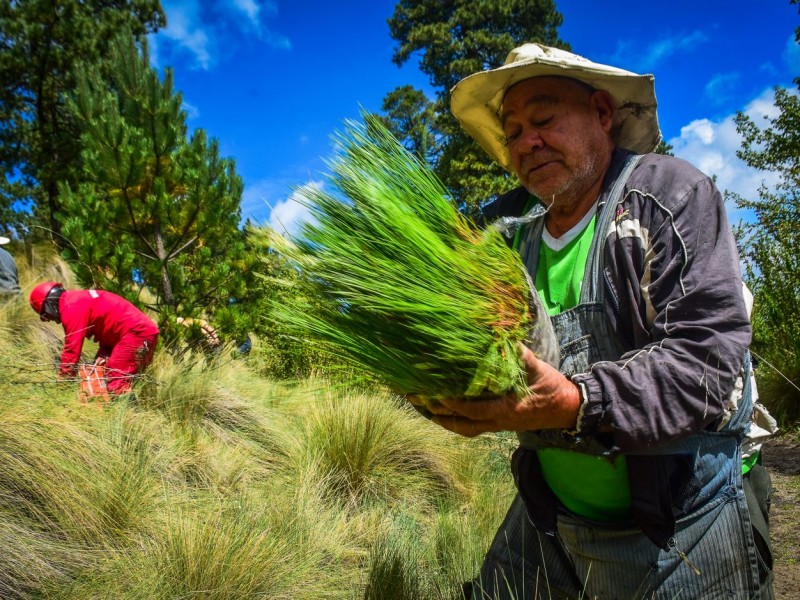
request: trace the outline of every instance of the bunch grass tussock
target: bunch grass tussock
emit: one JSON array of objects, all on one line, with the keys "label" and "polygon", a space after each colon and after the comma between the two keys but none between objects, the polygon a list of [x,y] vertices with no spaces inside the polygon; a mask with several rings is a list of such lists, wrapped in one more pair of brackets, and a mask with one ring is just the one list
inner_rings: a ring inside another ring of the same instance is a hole
[{"label": "bunch grass tussock", "polygon": [[[288,599],[300,596],[313,597],[312,589],[327,578],[315,568],[319,566],[312,553],[304,554],[292,538],[276,533],[269,520],[254,512],[230,508],[210,518],[208,514],[179,514],[173,519],[164,539],[156,542],[147,555],[154,568],[145,571],[160,573],[156,587],[163,598],[181,597],[204,589],[207,598],[232,599],[265,596]],[[323,586],[318,597],[322,597],[322,590],[330,586]]]},{"label": "bunch grass tussock", "polygon": [[68,263],[59,255],[55,246],[43,242],[32,245],[23,262],[19,256],[16,261],[19,269],[19,283],[26,300],[31,289],[41,282],[48,281],[61,282],[66,289],[75,288],[76,282],[74,272]]},{"label": "bunch grass tussock", "polygon": [[23,295],[18,295],[14,297],[0,299],[0,332],[2,332],[4,340],[10,343],[17,337],[17,331],[20,329],[25,329],[33,322],[39,320],[37,315],[31,310],[26,297]]},{"label": "bunch grass tussock", "polygon": [[370,552],[364,592],[364,600],[402,600],[410,598],[436,597],[425,593],[425,584],[420,567],[419,544],[415,540],[403,535],[406,531],[394,529],[388,532],[373,545]]},{"label": "bunch grass tussock", "polygon": [[296,243],[285,249],[318,287],[318,297],[325,299],[314,306],[278,307],[278,313],[300,335],[319,340],[328,351],[345,357],[360,370],[376,377],[398,394],[469,397],[524,390],[527,382],[518,355],[517,343],[532,339],[534,352],[538,350],[539,330],[546,317],[531,310],[535,295],[520,259],[493,227],[482,229],[459,212],[436,175],[401,146],[376,118],[365,115],[365,124],[350,122],[337,139],[337,157],[329,162],[331,186],[298,189],[311,215]]},{"label": "bunch grass tussock", "polygon": [[787,349],[776,359],[771,357],[771,362],[759,368],[757,375],[757,382],[760,399],[783,428],[794,426],[797,427],[800,422],[800,371],[800,364],[795,353]]},{"label": "bunch grass tussock", "polygon": [[434,598],[444,600],[463,600],[461,590],[464,583],[471,579],[482,561],[483,551],[476,551],[474,526],[467,522],[456,513],[439,513],[440,518],[433,523],[420,521],[418,513],[408,506],[408,510],[398,510],[381,524],[378,536],[370,546],[365,572],[364,599],[377,600],[404,600],[408,598]]},{"label": "bunch grass tussock", "polygon": [[237,600],[241,598],[262,598],[289,599],[353,598],[349,593],[352,587],[324,547],[295,537],[293,530],[276,526],[272,518],[257,507],[242,502],[213,502],[194,503],[192,507],[173,507],[168,516],[165,527],[156,535],[141,539],[141,543],[124,554],[84,575],[63,598],[147,598],[151,600],[171,600],[175,598],[201,597],[210,600]]},{"label": "bunch grass tussock", "polygon": [[90,548],[59,536],[44,532],[33,522],[20,519],[18,515],[0,510],[0,547],[3,551],[0,555],[0,598],[11,600],[24,600],[43,597],[52,598],[59,597],[54,591],[66,589],[71,583],[73,572],[86,569],[109,555],[108,549]]},{"label": "bunch grass tussock", "polygon": [[179,448],[169,475],[183,480],[194,487],[236,489],[268,474],[281,460],[289,417],[271,407],[270,396],[277,387],[274,383],[265,383],[238,364],[229,362],[209,363],[202,361],[192,362],[187,354],[177,358],[162,352],[154,361],[137,393],[136,405],[145,414],[154,413],[162,416]]},{"label": "bunch grass tussock", "polygon": [[[25,455],[22,467],[2,456],[6,471],[3,480],[10,486],[0,495],[11,503],[0,509],[0,535],[7,551],[0,561],[0,582],[8,598],[173,598],[200,595],[209,598],[360,598],[367,581],[376,591],[392,583],[379,580],[392,574],[376,568],[372,577],[372,549],[389,524],[400,531],[387,542],[398,546],[386,551],[411,569],[418,569],[420,597],[440,597],[427,592],[450,589],[447,556],[438,558],[433,546],[443,506],[456,522],[461,514],[467,518],[469,493],[477,455],[406,408],[383,396],[336,392],[325,397],[304,392],[300,401],[284,398],[283,406],[293,409],[275,427],[284,428],[281,453],[271,458],[272,470],[263,470],[247,453],[251,445],[234,441],[243,429],[233,427],[225,437],[212,428],[185,428],[170,420],[163,412],[117,401],[102,411],[61,411],[58,421],[28,414],[4,421],[4,431],[18,433],[28,441],[11,446],[1,440],[12,456]],[[109,501],[140,516],[136,518],[108,510]],[[358,422],[370,418],[376,422],[359,430]],[[53,425],[51,434],[33,424]],[[54,438],[60,430],[63,438],[59,445]],[[38,510],[18,510],[31,504]],[[424,547],[409,546],[409,538]]]},{"label": "bunch grass tussock", "polygon": [[60,352],[63,342],[63,332],[60,326],[42,322],[26,304],[26,310],[21,312],[7,328],[0,329],[4,338],[0,345],[2,352],[0,356],[0,364],[8,382],[15,385],[27,383],[40,384],[54,384],[56,380],[56,369],[60,359]]},{"label": "bunch grass tussock", "polygon": [[64,420],[19,418],[11,417],[0,422],[0,486],[0,508],[17,515],[24,520],[36,522],[49,534],[90,544],[102,544],[137,530],[151,511],[158,496],[159,483],[150,469],[148,457],[142,456],[136,462],[123,454],[95,431]]},{"label": "bunch grass tussock", "polygon": [[214,400],[217,387],[213,372],[206,368],[202,362],[192,360],[191,356],[175,357],[167,353],[160,353],[155,357],[137,391],[137,402],[142,408],[161,412],[172,422],[188,427],[196,427],[201,425],[210,404]]},{"label": "bunch grass tussock", "polygon": [[337,497],[347,505],[357,508],[376,502],[384,506],[392,506],[406,502],[427,502],[429,511],[441,495],[464,490],[458,474],[464,453],[463,444],[457,442],[449,435],[426,423],[421,424],[418,416],[410,410],[380,395],[357,394],[344,396],[331,396],[308,406],[302,418],[301,429],[292,459],[296,469],[318,476],[324,474],[324,485],[329,494]]}]

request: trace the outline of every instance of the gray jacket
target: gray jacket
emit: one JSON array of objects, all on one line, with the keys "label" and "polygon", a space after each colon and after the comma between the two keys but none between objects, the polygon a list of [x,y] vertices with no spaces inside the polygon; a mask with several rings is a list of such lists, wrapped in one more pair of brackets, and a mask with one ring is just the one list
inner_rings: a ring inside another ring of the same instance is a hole
[{"label": "gray jacket", "polygon": [[0,247],[0,296],[16,294],[20,294],[21,290],[18,284],[18,276],[16,264],[11,254],[4,249]]},{"label": "gray jacket", "polygon": [[[637,452],[676,440],[706,428],[715,428],[741,369],[752,332],[744,301],[738,254],[722,198],[713,181],[688,163],[673,157],[651,154],[644,156],[628,180],[613,223],[605,235],[603,279],[607,299],[606,312],[624,352],[619,360],[595,363],[588,372],[572,376],[586,394],[577,430],[582,436],[594,436],[603,430],[612,432],[612,451]],[[520,187],[489,204],[483,212],[488,221],[500,216],[521,214],[530,195]],[[606,194],[627,152],[616,150],[603,188]]]}]

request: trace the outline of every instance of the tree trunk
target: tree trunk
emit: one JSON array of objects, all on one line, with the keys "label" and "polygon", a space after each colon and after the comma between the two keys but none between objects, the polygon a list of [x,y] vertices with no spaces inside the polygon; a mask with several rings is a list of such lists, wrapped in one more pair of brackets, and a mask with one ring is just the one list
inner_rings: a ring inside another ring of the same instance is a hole
[{"label": "tree trunk", "polygon": [[156,250],[161,266],[161,282],[162,294],[165,304],[171,307],[175,307],[175,301],[167,267],[168,263],[168,258],[166,254],[162,233],[159,224],[155,224],[155,230]]},{"label": "tree trunk", "polygon": [[57,182],[49,179],[46,183],[46,189],[51,237],[53,241],[59,250],[63,250],[66,245],[61,232],[61,225],[56,216],[59,208]]}]

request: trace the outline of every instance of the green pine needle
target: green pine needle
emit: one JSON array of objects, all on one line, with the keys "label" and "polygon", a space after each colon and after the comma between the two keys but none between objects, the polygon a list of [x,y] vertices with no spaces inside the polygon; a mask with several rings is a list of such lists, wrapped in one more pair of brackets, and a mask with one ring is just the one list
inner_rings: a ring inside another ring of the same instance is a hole
[{"label": "green pine needle", "polygon": [[410,154],[374,116],[364,115],[365,124],[347,121],[345,132],[336,135],[337,156],[329,163],[333,193],[321,188],[298,189],[311,215],[295,245],[289,245],[289,255],[317,286],[318,303],[278,307],[278,315],[298,336],[315,338],[323,347],[381,381],[399,394],[416,394],[428,397],[477,397],[527,389],[526,375],[518,357],[517,344],[527,340],[537,353],[538,339],[553,332],[536,319],[548,319],[542,310],[532,315],[531,301],[538,302],[520,258],[493,228],[481,229],[460,213],[433,172]]}]

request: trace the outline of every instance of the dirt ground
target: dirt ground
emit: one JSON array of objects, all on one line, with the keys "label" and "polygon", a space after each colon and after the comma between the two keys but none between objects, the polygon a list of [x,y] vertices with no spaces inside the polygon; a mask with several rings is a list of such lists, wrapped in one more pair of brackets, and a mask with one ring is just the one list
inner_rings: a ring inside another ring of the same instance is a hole
[{"label": "dirt ground", "polygon": [[800,600],[800,433],[778,435],[766,443],[763,449],[764,463],[771,474],[773,488],[770,513],[770,534],[774,559],[774,571],[775,577],[773,589],[777,600]]}]

